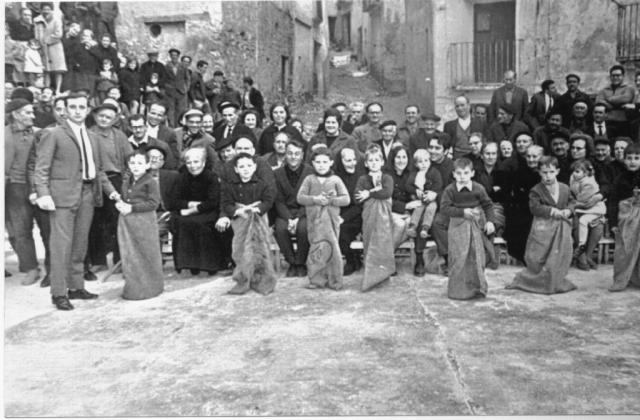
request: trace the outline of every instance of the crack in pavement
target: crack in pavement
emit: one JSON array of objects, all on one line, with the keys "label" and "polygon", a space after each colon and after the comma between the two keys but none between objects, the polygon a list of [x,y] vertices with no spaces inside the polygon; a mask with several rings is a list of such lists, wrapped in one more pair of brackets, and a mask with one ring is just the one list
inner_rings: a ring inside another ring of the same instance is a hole
[{"label": "crack in pavement", "polygon": [[420,298],[418,292],[415,279],[410,279],[409,284],[414,293],[415,298],[422,309],[426,322],[435,327],[437,332],[435,344],[442,354],[447,363],[449,369],[454,378],[456,386],[455,390],[458,395],[464,402],[468,410],[470,415],[484,415],[483,409],[474,402],[466,384],[462,378],[461,368],[454,350],[446,344],[446,338],[444,329],[435,315],[427,307]]}]

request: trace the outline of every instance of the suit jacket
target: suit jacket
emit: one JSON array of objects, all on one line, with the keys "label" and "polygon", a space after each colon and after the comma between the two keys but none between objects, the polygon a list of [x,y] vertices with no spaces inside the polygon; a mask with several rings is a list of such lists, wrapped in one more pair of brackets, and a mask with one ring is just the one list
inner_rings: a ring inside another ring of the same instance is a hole
[{"label": "suit jacket", "polygon": [[[529,102],[528,98],[528,94],[525,89],[515,86],[513,91],[511,105],[515,108],[516,112],[514,116],[514,120],[522,120],[525,116],[527,108]],[[490,123],[496,120],[499,108],[506,103],[506,88],[503,86],[494,91],[492,96],[487,115],[488,121]]]},{"label": "suit jacket", "polygon": [[[65,122],[62,126],[44,131],[42,140],[37,143],[34,179],[36,190],[39,197],[51,196],[56,206],[61,208],[77,206],[80,202],[83,184],[82,175],[82,168],[81,149],[69,124]],[[93,189],[95,206],[99,207],[103,205],[102,196],[103,189],[107,196],[115,191],[102,168],[100,148],[93,134],[88,131],[88,136],[92,149],[96,172],[96,176],[93,182]]]},{"label": "suit jacket", "polygon": [[254,138],[253,132],[246,126],[240,123],[236,123],[236,124],[231,131],[226,137],[224,136],[227,126],[226,122],[215,128],[213,132],[213,136],[216,142],[220,142],[225,139],[232,137],[243,134],[249,136],[249,138]]},{"label": "suit jacket", "polygon": [[[527,108],[525,121],[529,126],[533,130],[538,127],[546,123],[546,118],[547,110],[545,109],[546,105],[545,100],[545,94],[542,92],[538,92],[532,96],[531,101]],[[551,95],[555,107],[555,102],[558,98],[558,95]],[[552,106],[550,109],[554,108]]]},{"label": "suit jacket", "polygon": [[[186,68],[179,63],[176,67],[170,60],[165,66],[165,73],[166,77],[165,86],[167,96],[172,97],[187,95],[190,85],[189,73]],[[174,67],[178,68],[174,75]]]},{"label": "suit jacket", "polygon": [[307,176],[314,173],[313,169],[309,166],[303,163],[302,173],[298,181],[297,185],[291,185],[285,172],[286,164],[274,171],[275,181],[277,192],[275,206],[277,217],[287,220],[305,216],[305,207],[301,205],[297,202],[297,195],[302,183]]},{"label": "suit jacket", "polygon": [[[616,127],[612,126],[607,120],[603,123],[606,132],[605,136],[612,142],[619,134]],[[585,133],[589,135],[594,138],[599,135],[596,130],[595,124],[596,123],[592,122],[587,125]],[[637,140],[637,136],[638,132],[639,131],[631,132],[631,134],[636,135],[631,137],[635,140]],[[613,147],[613,144],[610,145]]]},{"label": "suit jacket", "polygon": [[[444,123],[443,132],[449,136],[451,143],[451,147],[454,147],[454,153],[456,148],[462,151],[457,154],[463,153],[462,154],[468,153],[471,151],[467,143],[466,145],[457,144],[457,135],[458,123],[459,119],[458,118]],[[469,134],[477,132],[482,133],[485,137],[487,126],[485,122],[477,118],[472,118],[469,127]]]}]

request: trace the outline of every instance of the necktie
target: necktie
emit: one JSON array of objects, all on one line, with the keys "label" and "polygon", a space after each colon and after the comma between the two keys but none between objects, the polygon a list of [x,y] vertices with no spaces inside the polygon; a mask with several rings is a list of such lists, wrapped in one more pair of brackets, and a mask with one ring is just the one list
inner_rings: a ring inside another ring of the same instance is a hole
[{"label": "necktie", "polygon": [[603,135],[603,131],[602,124],[598,124],[598,129],[600,137],[601,136]]},{"label": "necktie", "polygon": [[83,179],[88,181],[89,171],[88,157],[87,155],[85,143],[85,139],[82,128],[80,131],[81,141],[82,160],[83,162]]},{"label": "necktie", "polygon": [[227,126],[225,130],[224,139],[228,138],[231,133],[233,129],[233,127],[229,126]]}]

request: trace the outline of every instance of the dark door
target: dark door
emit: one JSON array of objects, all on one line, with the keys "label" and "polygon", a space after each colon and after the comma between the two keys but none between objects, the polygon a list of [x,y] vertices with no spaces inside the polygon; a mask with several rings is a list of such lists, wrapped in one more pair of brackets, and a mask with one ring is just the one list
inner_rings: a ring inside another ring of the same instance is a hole
[{"label": "dark door", "polygon": [[488,83],[501,82],[505,71],[511,69],[515,70],[515,2],[503,2],[474,5],[474,70],[477,83]]}]

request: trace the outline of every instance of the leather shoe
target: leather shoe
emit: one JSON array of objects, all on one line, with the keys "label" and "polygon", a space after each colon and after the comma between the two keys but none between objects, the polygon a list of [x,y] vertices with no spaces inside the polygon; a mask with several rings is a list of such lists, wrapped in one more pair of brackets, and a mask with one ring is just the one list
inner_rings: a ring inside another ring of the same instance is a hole
[{"label": "leather shoe", "polygon": [[96,275],[93,272],[89,270],[87,270],[84,274],[83,278],[87,281],[96,281],[97,279]]},{"label": "leather shoe", "polygon": [[52,296],[52,302],[56,307],[59,310],[73,310],[74,308],[67,297],[68,296]]},{"label": "leather shoe", "polygon": [[43,279],[40,284],[40,287],[45,288],[50,286],[50,278],[48,273]]},{"label": "leather shoe", "polygon": [[71,299],[79,299],[84,300],[97,299],[99,295],[88,292],[86,289],[71,290],[71,288],[68,293],[68,298]]}]

